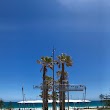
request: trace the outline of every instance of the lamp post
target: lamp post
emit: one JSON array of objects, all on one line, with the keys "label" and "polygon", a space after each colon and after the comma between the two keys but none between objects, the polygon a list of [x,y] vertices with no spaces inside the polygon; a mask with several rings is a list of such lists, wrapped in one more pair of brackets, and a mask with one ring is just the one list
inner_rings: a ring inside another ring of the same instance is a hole
[{"label": "lamp post", "polygon": [[54,84],[55,86],[54,81],[54,54],[55,50],[53,46],[52,58],[53,56],[53,63],[52,61],[53,65],[53,104],[52,102],[53,106],[53,110],[56,110],[56,100],[55,91]]},{"label": "lamp post", "polygon": [[25,110],[25,99],[24,88],[22,86],[22,90],[23,102],[24,110]]}]

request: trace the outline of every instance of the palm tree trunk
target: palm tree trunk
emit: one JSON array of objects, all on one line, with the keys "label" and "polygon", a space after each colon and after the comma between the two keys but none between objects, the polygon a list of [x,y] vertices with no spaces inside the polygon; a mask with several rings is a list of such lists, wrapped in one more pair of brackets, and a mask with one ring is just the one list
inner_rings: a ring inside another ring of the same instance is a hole
[{"label": "palm tree trunk", "polygon": [[45,110],[48,110],[48,87],[47,89],[48,85],[46,83],[46,103]]},{"label": "palm tree trunk", "polygon": [[43,110],[44,110],[45,104],[45,87],[44,89],[45,81],[45,70],[43,68],[43,98],[42,96],[43,104]]},{"label": "palm tree trunk", "polygon": [[[65,110],[65,91],[62,91],[62,110]],[[64,71],[64,63],[62,63],[62,84],[64,84],[63,80],[65,80]],[[63,85],[63,87],[64,87],[64,86]]]},{"label": "palm tree trunk", "polygon": [[46,105],[46,86],[45,88],[46,84],[45,80],[46,76],[46,67],[44,65],[43,74],[43,110],[47,110],[45,109]]},{"label": "palm tree trunk", "polygon": [[[65,91],[60,90],[60,110],[65,110]],[[64,63],[62,63],[62,71],[60,79],[61,89],[65,88],[64,87],[63,85],[62,87],[63,83],[64,85],[63,80],[65,80],[64,71]]]},{"label": "palm tree trunk", "polygon": [[60,84],[61,84],[62,84],[62,74],[60,78],[60,82],[59,86],[60,85],[60,86],[59,90],[59,95],[60,103],[59,101],[60,109],[61,110],[62,110],[62,93],[61,88],[62,90],[62,85],[61,86]]}]

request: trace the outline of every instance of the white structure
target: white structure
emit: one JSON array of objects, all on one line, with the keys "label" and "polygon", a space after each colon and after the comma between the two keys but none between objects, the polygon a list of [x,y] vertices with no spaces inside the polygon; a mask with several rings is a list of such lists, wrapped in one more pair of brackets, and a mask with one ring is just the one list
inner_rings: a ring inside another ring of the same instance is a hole
[{"label": "white structure", "polygon": [[[31,103],[43,103],[43,101],[41,100],[30,100],[26,101],[20,101],[18,102],[19,104],[26,103],[24,104],[28,103],[26,104]],[[84,102],[92,102],[88,100],[69,100],[69,102],[76,103],[78,103],[81,102],[79,103]],[[52,100],[48,100],[48,103],[52,103],[54,101]],[[60,101],[56,100],[57,103],[60,103],[58,102]],[[65,102],[68,102],[68,100],[65,100]]]}]

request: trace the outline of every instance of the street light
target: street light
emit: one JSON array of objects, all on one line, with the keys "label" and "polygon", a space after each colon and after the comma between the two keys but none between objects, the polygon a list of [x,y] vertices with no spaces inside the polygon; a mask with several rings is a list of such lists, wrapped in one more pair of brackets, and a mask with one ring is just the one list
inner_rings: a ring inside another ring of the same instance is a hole
[{"label": "street light", "polygon": [[54,54],[55,50],[53,46],[53,53],[52,51],[53,56],[52,54],[53,60],[53,110],[56,110],[56,102],[55,95],[54,82]]}]

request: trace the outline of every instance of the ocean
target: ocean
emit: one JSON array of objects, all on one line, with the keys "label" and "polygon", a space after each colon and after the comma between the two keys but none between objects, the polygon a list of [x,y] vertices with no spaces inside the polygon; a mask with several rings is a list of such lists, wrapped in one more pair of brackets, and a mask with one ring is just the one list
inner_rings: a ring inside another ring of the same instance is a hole
[{"label": "ocean", "polygon": [[[17,102],[4,102],[4,108],[10,108],[8,107],[13,108],[42,108],[42,104],[41,103],[33,104],[24,104],[26,105],[22,104],[18,104]],[[83,108],[92,108],[97,107],[105,105],[99,101],[90,101],[92,102],[84,103],[85,102],[77,103],[69,103],[69,106],[73,108],[75,107],[80,108],[80,107]],[[49,105],[50,109],[52,106],[52,105],[50,102]],[[68,103],[66,103],[66,107],[68,107]],[[60,105],[56,104],[57,107]]]}]

